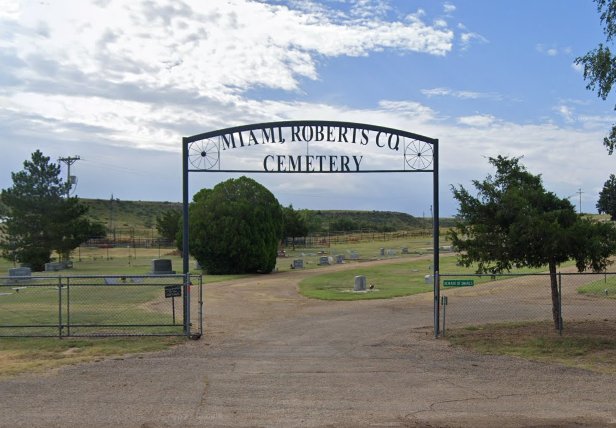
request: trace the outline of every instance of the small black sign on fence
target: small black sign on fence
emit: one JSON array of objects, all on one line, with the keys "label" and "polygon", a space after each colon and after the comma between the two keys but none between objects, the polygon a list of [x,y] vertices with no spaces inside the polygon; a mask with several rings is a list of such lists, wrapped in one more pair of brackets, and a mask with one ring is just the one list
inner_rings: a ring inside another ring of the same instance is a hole
[{"label": "small black sign on fence", "polygon": [[165,294],[165,298],[180,297],[181,297],[181,285],[173,285],[169,286],[165,286],[164,288]]}]

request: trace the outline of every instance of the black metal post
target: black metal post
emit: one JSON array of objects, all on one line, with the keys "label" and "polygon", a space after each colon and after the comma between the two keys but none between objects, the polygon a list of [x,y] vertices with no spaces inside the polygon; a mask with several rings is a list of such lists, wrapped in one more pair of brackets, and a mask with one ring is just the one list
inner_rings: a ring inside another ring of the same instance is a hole
[{"label": "black metal post", "polygon": [[558,322],[559,331],[559,335],[562,335],[563,326],[562,307],[562,275],[560,271],[558,274],[558,313],[559,317]]},{"label": "black metal post", "polygon": [[62,336],[62,327],[63,329],[62,322],[62,286],[61,277],[59,277],[58,280],[58,300],[59,304],[58,313],[58,336],[61,340]]},{"label": "black metal post", "polygon": [[67,336],[71,336],[70,329],[70,278],[68,277],[66,278],[67,286],[67,296],[66,300],[67,310]]},{"label": "black metal post", "polygon": [[433,269],[434,291],[434,333],[435,337],[439,337],[439,320],[440,316],[439,311],[440,289],[439,268],[439,235],[440,231],[439,214],[439,183],[438,146],[439,141],[435,139],[433,146]]},{"label": "black metal post", "polygon": [[189,272],[189,210],[188,155],[188,143],[186,138],[183,138],[182,148],[183,182],[183,239],[182,246],[183,268],[184,279],[183,308],[184,331],[185,335],[190,336],[190,294],[189,289],[190,285]]}]

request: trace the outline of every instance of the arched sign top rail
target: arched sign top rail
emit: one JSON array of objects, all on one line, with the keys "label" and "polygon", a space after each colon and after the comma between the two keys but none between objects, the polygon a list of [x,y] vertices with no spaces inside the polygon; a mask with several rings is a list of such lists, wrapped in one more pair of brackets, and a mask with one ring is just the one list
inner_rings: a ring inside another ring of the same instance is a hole
[{"label": "arched sign top rail", "polygon": [[[439,140],[399,129],[360,123],[337,121],[300,120],[258,123],[233,127],[202,133],[182,138],[183,190],[183,271],[186,275],[189,271],[189,172],[277,173],[358,173],[431,172],[433,179],[433,242],[434,320],[435,336],[439,335],[439,299],[440,293],[438,276],[439,268],[439,161]],[[189,317],[189,293],[185,293],[185,320]]]},{"label": "arched sign top rail", "polygon": [[[188,171],[193,172],[291,173],[364,173],[387,172],[434,172],[437,162],[438,140],[406,131],[392,128],[351,122],[310,120],[306,121],[284,121],[260,123],[227,128],[186,137],[183,141]],[[239,161],[231,153],[249,147],[253,148]],[[358,152],[361,148],[368,151]]]},{"label": "arched sign top rail", "polygon": [[269,122],[239,126],[198,134],[183,138],[184,143],[190,143],[205,139],[219,136],[260,129],[283,128],[310,126],[316,126],[345,127],[351,129],[362,129],[405,137],[425,142],[433,145],[439,141],[436,139],[402,130],[386,127],[374,125],[351,122],[309,120],[303,121],[285,121]]}]

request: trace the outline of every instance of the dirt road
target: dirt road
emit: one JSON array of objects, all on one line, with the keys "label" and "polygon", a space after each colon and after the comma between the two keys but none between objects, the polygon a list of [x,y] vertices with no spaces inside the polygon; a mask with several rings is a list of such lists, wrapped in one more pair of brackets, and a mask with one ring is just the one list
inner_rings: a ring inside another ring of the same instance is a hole
[{"label": "dirt road", "polygon": [[[276,274],[228,283],[206,286],[206,333],[203,339],[163,352],[67,367],[45,376],[25,375],[0,382],[0,427],[62,426],[197,427],[273,426],[278,427],[301,426],[430,426],[516,427],[521,426],[616,426],[616,377],[507,357],[482,356],[448,346],[447,341],[432,338],[432,295],[357,302],[325,302],[306,299],[296,294],[297,281],[315,271]],[[500,304],[511,307],[509,297]],[[498,294],[490,294],[493,301],[498,302]]]}]

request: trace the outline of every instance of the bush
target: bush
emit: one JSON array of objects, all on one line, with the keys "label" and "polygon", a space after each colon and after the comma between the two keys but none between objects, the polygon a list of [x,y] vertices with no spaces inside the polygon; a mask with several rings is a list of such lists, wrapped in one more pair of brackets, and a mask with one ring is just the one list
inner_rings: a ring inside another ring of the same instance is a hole
[{"label": "bush", "polygon": [[283,222],[281,205],[270,191],[252,179],[245,177],[231,179],[217,185],[212,189],[203,189],[194,196],[189,215],[190,235],[189,247],[191,254],[209,274],[268,273],[275,268],[278,245],[282,230]]}]

